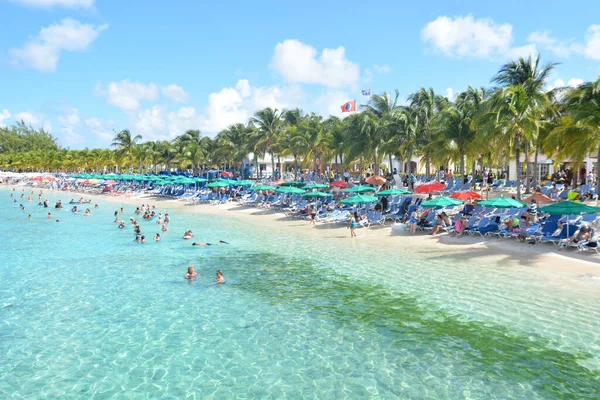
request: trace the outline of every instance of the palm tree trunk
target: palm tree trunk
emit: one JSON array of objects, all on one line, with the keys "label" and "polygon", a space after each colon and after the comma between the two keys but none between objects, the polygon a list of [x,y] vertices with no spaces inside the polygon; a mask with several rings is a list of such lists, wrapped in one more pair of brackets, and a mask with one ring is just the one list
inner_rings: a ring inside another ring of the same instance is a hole
[{"label": "palm tree trunk", "polygon": [[298,165],[297,154],[294,154],[294,169],[295,173],[294,176],[294,180],[297,181],[298,179]]},{"label": "palm tree trunk", "polygon": [[256,170],[256,175],[258,180],[259,179],[260,181],[261,176],[259,175],[261,175],[260,171],[260,167],[258,163],[258,158],[256,152],[254,154],[254,166]]},{"label": "palm tree trunk", "polygon": [[534,182],[536,186],[537,187],[542,186],[540,182],[541,178],[539,175],[538,157],[539,155],[539,146],[536,142],[536,145],[534,157]]},{"label": "palm tree trunk", "polygon": [[473,179],[472,181],[473,185],[475,184],[476,176],[476,161],[474,157],[472,160],[472,175]]},{"label": "palm tree trunk", "polygon": [[[597,159],[595,171],[596,179],[596,187],[598,184],[599,181],[600,183],[600,179],[598,179],[598,177],[600,173],[600,146],[599,146],[597,154]],[[592,182],[591,182],[592,184],[594,183]]]},{"label": "palm tree trunk", "polygon": [[525,180],[526,184],[525,193],[527,194],[531,193],[530,186],[530,171],[531,173],[529,166],[529,140],[525,139],[525,154],[526,174],[526,178]]},{"label": "palm tree trunk", "polygon": [[280,176],[283,177],[283,171],[281,161],[280,155],[278,155],[278,165]]},{"label": "palm tree trunk", "polygon": [[520,153],[520,134],[516,134],[518,135],[515,135],[515,154],[517,171],[516,184],[516,197],[519,201],[521,198],[521,190],[520,186],[521,181],[521,177],[519,173]]},{"label": "palm tree trunk", "polygon": [[465,156],[464,152],[461,151],[460,156],[460,170],[461,180],[462,178],[464,183],[465,169]]},{"label": "palm tree trunk", "polygon": [[376,147],[374,150],[374,171],[375,175],[379,175],[379,169],[378,156],[378,152]]},{"label": "palm tree trunk", "polygon": [[360,157],[359,172],[359,184],[362,181],[361,176],[362,178],[363,164],[363,156],[362,153]]},{"label": "palm tree trunk", "polygon": [[271,156],[272,172],[272,176],[275,181],[275,167],[274,154],[271,150],[270,154]]},{"label": "palm tree trunk", "polygon": [[414,190],[413,183],[410,178],[410,176],[412,173],[412,160],[411,162],[412,156],[412,147],[410,147],[407,151],[407,169],[406,167],[408,178],[409,190]]},{"label": "palm tree trunk", "polygon": [[429,181],[431,172],[430,161],[430,156],[428,152],[425,154],[426,164],[426,177],[427,181]]},{"label": "palm tree trunk", "polygon": [[390,154],[388,154],[389,166],[389,173],[391,174],[393,170],[392,165],[392,155]]}]

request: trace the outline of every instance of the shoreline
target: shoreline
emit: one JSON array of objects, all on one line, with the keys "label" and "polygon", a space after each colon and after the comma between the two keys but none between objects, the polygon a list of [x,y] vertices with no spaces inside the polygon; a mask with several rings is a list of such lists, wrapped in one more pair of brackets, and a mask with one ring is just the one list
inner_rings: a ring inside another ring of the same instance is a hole
[{"label": "shoreline", "polygon": [[547,244],[530,245],[511,239],[499,239],[470,236],[454,237],[442,233],[433,237],[425,234],[408,235],[408,233],[392,231],[389,225],[357,229],[358,238],[351,238],[345,224],[318,224],[314,227],[306,220],[285,217],[283,213],[275,210],[256,208],[231,202],[219,205],[201,204],[187,204],[176,200],[144,195],[134,197],[102,195],[70,191],[58,191],[45,188],[35,188],[17,185],[3,185],[7,190],[29,188],[57,194],[68,193],[74,197],[81,197],[100,200],[114,204],[139,205],[148,203],[164,205],[168,208],[183,212],[211,216],[226,216],[250,223],[256,228],[270,232],[275,232],[291,236],[307,237],[317,240],[331,241],[334,246],[344,245],[359,249],[365,246],[376,246],[385,252],[395,252],[399,249],[408,248],[414,253],[430,254],[434,251],[441,254],[461,256],[470,262],[485,262],[491,265],[506,266],[520,266],[555,273],[600,276],[600,255],[584,253],[569,249],[561,251],[555,246]]}]

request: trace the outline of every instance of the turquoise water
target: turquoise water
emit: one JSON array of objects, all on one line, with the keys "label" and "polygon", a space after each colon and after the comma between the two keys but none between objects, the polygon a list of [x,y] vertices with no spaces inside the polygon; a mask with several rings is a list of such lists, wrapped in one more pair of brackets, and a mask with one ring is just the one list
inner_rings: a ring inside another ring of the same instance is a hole
[{"label": "turquoise water", "polygon": [[[440,254],[404,248],[399,237],[397,250],[384,251],[365,241],[338,237],[340,232],[322,229],[322,240],[292,235],[289,230],[249,224],[225,211],[223,216],[203,216],[170,209],[162,203],[157,211],[169,211],[174,220],[159,244],[150,240],[159,230],[155,223],[139,221],[149,243],[134,244],[132,229],[119,230],[112,221],[117,205],[101,202],[89,218],[51,209],[60,222],[45,219],[46,209],[20,199],[27,209],[22,212],[4,189],[0,191],[0,398],[296,398],[507,399],[600,398],[600,278],[572,273],[546,271],[502,262],[469,264],[469,257],[481,254],[449,251]],[[180,237],[185,229],[192,229],[198,241],[228,240],[230,245],[194,248]],[[194,265],[202,278],[191,283],[182,278],[188,265]],[[65,202],[76,195],[47,192],[52,206],[58,197]],[[216,269],[222,269],[227,283],[221,286],[212,284]],[[125,205],[125,219],[133,215],[134,207]]]}]

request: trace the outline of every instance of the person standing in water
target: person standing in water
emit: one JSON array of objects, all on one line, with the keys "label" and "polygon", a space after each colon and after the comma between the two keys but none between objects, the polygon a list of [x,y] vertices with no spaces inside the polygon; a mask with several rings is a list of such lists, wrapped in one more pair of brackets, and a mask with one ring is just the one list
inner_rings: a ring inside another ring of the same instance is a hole
[{"label": "person standing in water", "polygon": [[194,266],[188,266],[187,272],[184,276],[185,279],[193,279],[199,277],[200,275],[194,271]]},{"label": "person standing in water", "polygon": [[217,270],[216,273],[216,279],[215,284],[221,284],[225,282],[223,275],[221,270]]}]

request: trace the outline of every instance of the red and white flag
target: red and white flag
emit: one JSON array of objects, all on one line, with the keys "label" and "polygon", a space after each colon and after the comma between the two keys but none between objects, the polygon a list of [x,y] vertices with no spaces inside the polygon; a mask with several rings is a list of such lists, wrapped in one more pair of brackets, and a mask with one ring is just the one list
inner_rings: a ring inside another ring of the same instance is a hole
[{"label": "red and white flag", "polygon": [[342,113],[345,112],[355,112],[356,110],[356,100],[352,100],[347,102],[341,106]]}]

